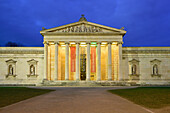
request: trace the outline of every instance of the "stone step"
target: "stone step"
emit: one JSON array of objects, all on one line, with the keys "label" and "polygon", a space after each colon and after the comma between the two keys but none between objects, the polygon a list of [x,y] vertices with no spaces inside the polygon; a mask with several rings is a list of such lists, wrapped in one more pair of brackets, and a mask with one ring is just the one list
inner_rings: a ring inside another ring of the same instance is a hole
[{"label": "stone step", "polygon": [[137,85],[136,83],[132,83],[121,81],[52,81],[44,80],[42,84],[40,85],[45,86],[126,86]]}]

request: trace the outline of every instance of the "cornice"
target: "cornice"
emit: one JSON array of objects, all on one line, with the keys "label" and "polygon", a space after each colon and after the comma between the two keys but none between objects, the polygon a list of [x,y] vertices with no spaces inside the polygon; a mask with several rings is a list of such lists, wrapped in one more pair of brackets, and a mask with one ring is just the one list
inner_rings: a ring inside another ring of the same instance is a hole
[{"label": "cornice", "polygon": [[42,50],[0,50],[0,54],[44,54],[44,51]]},{"label": "cornice", "polygon": [[55,35],[60,36],[107,36],[120,35],[124,35],[124,33],[116,32],[97,32],[93,33],[89,32],[70,32],[72,33],[68,32],[49,32],[45,33],[42,33],[42,35],[50,36],[54,35],[52,36],[57,36]]},{"label": "cornice", "polygon": [[159,53],[163,53],[170,54],[170,50],[123,50],[122,53],[125,54],[144,54],[142,53],[147,54],[152,54],[153,53],[154,54]]}]

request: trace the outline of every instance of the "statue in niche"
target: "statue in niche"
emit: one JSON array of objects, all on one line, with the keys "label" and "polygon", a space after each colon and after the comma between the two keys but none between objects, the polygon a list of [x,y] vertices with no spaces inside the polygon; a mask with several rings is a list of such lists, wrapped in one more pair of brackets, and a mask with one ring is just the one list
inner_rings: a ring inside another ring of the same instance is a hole
[{"label": "statue in niche", "polygon": [[9,75],[13,75],[13,69],[12,65],[9,65]]},{"label": "statue in niche", "polygon": [[155,64],[153,67],[153,75],[158,75],[158,66]]},{"label": "statue in niche", "polygon": [[34,65],[31,65],[30,68],[30,75],[35,75],[35,69]]},{"label": "statue in niche", "polygon": [[132,66],[132,75],[136,75],[136,65],[134,63]]}]

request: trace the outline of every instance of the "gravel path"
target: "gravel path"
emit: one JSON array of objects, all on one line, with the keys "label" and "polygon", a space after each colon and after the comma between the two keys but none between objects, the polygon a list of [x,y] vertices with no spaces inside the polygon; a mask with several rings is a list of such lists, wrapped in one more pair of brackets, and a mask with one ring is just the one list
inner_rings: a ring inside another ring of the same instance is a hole
[{"label": "gravel path", "polygon": [[127,87],[40,87],[42,88],[53,89],[57,90],[49,93],[29,99],[20,102],[0,109],[0,113],[153,113],[147,109],[144,108],[118,96],[108,92],[106,91],[110,89],[129,88]]}]

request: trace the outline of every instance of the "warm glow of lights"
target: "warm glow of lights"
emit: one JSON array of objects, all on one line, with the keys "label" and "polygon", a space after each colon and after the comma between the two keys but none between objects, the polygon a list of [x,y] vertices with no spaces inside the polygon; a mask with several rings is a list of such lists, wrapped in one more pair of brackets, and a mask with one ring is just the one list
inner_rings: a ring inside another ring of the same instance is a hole
[{"label": "warm glow of lights", "polygon": [[105,45],[100,45],[103,46],[107,46]]},{"label": "warm glow of lights", "polygon": [[102,44],[107,44],[107,42],[102,42]]},{"label": "warm glow of lights", "polygon": [[117,44],[117,42],[113,42],[112,44]]},{"label": "warm glow of lights", "polygon": [[66,43],[60,42],[60,45],[64,45]]},{"label": "warm glow of lights", "polygon": [[71,42],[70,44],[75,44],[75,42]]},{"label": "warm glow of lights", "polygon": [[79,45],[82,46],[87,46],[85,45]]},{"label": "warm glow of lights", "polygon": [[65,45],[60,45],[63,46],[67,46]]},{"label": "warm glow of lights", "polygon": [[49,43],[52,44],[54,44],[54,42]]},{"label": "warm glow of lights", "polygon": [[85,42],[81,42],[80,44],[87,44]]},{"label": "warm glow of lights", "polygon": [[90,45],[93,46],[97,46],[95,45]]}]

